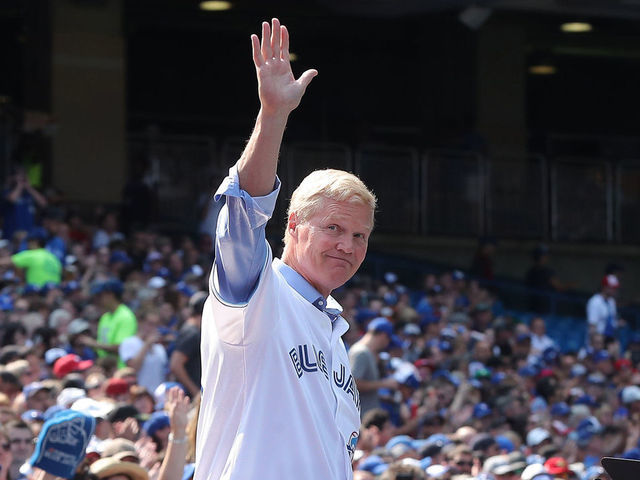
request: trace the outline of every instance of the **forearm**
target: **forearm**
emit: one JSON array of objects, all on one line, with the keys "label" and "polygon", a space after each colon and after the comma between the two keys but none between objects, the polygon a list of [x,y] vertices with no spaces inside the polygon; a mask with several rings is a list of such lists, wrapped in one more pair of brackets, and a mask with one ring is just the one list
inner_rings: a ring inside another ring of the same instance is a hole
[{"label": "forearm", "polygon": [[373,380],[355,379],[356,385],[360,393],[361,392],[369,392],[377,390],[381,388],[386,388],[387,383],[383,380]]},{"label": "forearm", "polygon": [[135,357],[127,361],[126,362],[127,366],[132,367],[137,373],[141,367],[148,352],[152,345],[153,344],[145,342],[142,348]]},{"label": "forearm", "polygon": [[262,108],[258,115],[253,132],[238,163],[238,174],[241,188],[253,197],[264,196],[272,192],[274,186],[279,153],[288,117],[288,112],[282,112],[266,113]]},{"label": "forearm", "polygon": [[171,362],[170,368],[172,373],[174,374],[179,383],[181,383],[189,392],[193,399],[198,393],[199,395],[199,390],[196,384],[192,381],[185,368],[183,364],[180,364],[176,362]]},{"label": "forearm", "polygon": [[27,190],[33,197],[36,203],[41,207],[46,207],[48,203],[47,199],[44,196],[31,186],[27,186]]},{"label": "forearm", "polygon": [[22,193],[23,187],[19,185],[18,185],[7,195],[7,199],[13,203],[16,203]]},{"label": "forearm", "polygon": [[188,442],[185,431],[179,432],[172,432],[172,440],[168,442],[166,454],[162,462],[157,480],[173,480],[182,478],[184,468],[186,460],[186,455],[188,447]]}]

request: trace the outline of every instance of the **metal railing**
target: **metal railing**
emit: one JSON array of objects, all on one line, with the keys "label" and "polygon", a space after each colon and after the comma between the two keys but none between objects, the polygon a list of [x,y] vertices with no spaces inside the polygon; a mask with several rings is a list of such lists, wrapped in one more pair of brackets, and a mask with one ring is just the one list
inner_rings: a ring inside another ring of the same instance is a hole
[{"label": "metal railing", "polygon": [[[356,148],[334,143],[292,143],[283,145],[279,170],[283,186],[274,217],[283,221],[288,200],[294,188],[307,173],[318,168],[336,168],[354,171],[375,191],[379,199],[377,230],[386,233],[461,236],[491,235],[495,237],[578,242],[636,243],[640,240],[640,187],[640,160],[611,161],[602,159],[557,157],[552,159],[537,155],[487,157],[464,151],[430,149],[421,152],[415,148],[378,145],[363,145]],[[247,140],[232,138],[219,143],[209,137],[176,136],[133,136],[128,140],[131,157],[147,154],[152,166],[152,176],[157,182],[160,207],[158,214],[177,222],[209,186],[206,181],[212,177],[222,177],[241,154]]]}]

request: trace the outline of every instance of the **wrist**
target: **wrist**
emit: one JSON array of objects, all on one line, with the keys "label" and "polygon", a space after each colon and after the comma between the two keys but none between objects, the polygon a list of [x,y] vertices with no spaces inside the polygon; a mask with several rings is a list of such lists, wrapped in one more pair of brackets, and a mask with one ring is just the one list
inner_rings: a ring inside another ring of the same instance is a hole
[{"label": "wrist", "polygon": [[186,433],[178,434],[174,434],[174,432],[170,432],[168,438],[168,442],[171,443],[178,445],[179,444],[185,444],[188,442],[188,438],[186,437]]}]

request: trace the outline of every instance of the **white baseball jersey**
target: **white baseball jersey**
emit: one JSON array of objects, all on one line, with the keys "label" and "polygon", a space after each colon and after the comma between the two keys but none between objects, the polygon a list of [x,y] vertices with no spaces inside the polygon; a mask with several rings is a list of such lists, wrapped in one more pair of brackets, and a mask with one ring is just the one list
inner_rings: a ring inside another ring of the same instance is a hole
[{"label": "white baseball jersey", "polygon": [[229,305],[217,296],[215,270],[211,276],[210,294],[204,309],[202,321],[202,399],[197,432],[195,480],[340,480],[352,478],[351,460],[359,433],[359,395],[350,370],[348,356],[341,337],[348,329],[348,323],[340,317],[333,322],[289,285],[280,272],[283,263],[278,259],[273,260],[270,249],[255,291],[247,305]]}]

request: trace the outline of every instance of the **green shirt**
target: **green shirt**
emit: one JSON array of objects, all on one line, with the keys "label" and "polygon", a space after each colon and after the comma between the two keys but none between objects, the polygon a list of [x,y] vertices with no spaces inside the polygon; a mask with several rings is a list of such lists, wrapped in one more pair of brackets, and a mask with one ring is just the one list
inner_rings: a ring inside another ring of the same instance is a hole
[{"label": "green shirt", "polygon": [[[109,345],[119,345],[125,339],[134,336],[137,332],[137,321],[134,313],[125,304],[121,303],[113,312],[106,312],[101,316],[98,324],[97,339],[98,343]],[[98,357],[103,357],[109,354],[103,350],[97,350]],[[126,365],[120,360],[118,365],[122,367]]]},{"label": "green shirt", "polygon": [[47,283],[52,283],[59,284],[61,280],[62,267],[60,262],[57,257],[47,250],[43,248],[27,250],[15,254],[11,257],[13,263],[18,267],[26,270],[26,283],[41,287]]}]

